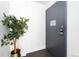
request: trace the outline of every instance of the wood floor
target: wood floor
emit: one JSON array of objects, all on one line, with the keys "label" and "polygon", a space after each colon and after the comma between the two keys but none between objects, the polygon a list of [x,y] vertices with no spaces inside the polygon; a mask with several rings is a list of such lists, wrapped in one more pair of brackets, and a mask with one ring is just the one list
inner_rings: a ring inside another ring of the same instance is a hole
[{"label": "wood floor", "polygon": [[52,57],[52,56],[48,51],[44,49],[45,50],[40,50],[35,52],[29,53],[24,57]]}]

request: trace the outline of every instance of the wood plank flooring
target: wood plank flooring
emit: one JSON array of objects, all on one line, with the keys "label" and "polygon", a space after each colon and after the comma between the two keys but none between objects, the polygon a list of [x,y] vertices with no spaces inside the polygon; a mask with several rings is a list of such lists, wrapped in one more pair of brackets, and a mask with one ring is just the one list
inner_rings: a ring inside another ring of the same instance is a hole
[{"label": "wood plank flooring", "polygon": [[52,57],[52,56],[48,51],[44,49],[45,50],[41,50],[30,53],[29,53],[24,57]]}]

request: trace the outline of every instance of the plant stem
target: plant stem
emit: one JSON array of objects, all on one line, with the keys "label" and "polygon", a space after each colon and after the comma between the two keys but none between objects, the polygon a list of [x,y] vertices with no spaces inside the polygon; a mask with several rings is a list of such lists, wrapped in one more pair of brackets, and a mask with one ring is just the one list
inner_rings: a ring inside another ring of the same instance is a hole
[{"label": "plant stem", "polygon": [[14,44],[14,52],[16,55],[16,38],[14,36],[13,40]]}]

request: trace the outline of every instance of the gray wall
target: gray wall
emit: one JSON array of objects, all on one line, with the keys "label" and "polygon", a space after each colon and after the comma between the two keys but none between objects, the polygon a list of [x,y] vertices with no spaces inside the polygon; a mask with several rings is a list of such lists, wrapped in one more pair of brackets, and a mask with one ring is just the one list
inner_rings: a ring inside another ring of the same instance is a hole
[{"label": "gray wall", "polygon": [[0,1],[0,57],[8,57],[9,55],[9,50],[10,52],[9,46],[7,46],[1,47],[1,40],[5,32],[6,34],[7,31],[3,25],[2,25],[1,21],[3,16],[3,12],[7,14],[9,14],[9,2],[7,1],[3,2],[5,1]]}]

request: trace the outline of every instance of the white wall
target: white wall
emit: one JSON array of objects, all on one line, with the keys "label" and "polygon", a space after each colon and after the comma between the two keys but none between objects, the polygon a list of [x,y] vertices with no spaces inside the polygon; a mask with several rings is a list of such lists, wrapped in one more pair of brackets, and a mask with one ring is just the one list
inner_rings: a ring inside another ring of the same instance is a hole
[{"label": "white wall", "polygon": [[[25,17],[30,19],[28,24],[29,28],[27,32],[28,33],[25,33],[23,37],[22,36],[18,42],[17,40],[17,47],[21,49],[21,52],[22,56],[25,56],[27,52],[28,53],[33,52],[38,50],[45,49],[46,45],[45,42],[46,44],[45,40],[46,42],[45,37],[45,11],[47,7],[48,9],[49,4],[46,5],[45,3],[45,5],[40,3],[35,2],[21,1],[16,1],[18,2],[14,1],[9,1],[11,2],[0,2],[0,18],[1,20],[3,15],[1,14],[4,12],[7,14],[11,14],[12,16],[12,14],[19,18],[21,15],[21,17]],[[14,50],[13,49],[13,46],[11,46],[9,50],[9,47],[0,47],[0,56],[9,56],[10,54],[9,55],[10,51]],[[0,33],[0,40],[2,38],[4,33],[7,32],[7,31],[3,25],[2,24],[1,22],[0,24],[0,30],[1,28]]]},{"label": "white wall", "polygon": [[52,5],[56,3],[56,1],[49,1],[45,6],[45,10],[46,10],[52,6]]},{"label": "white wall", "polygon": [[45,49],[45,26],[44,28],[45,24],[45,12],[44,5],[43,5],[39,3],[33,2],[29,1],[31,2],[21,1],[22,2],[18,1],[20,2],[10,1],[10,14],[12,14],[18,17],[19,19],[20,15],[22,17],[29,18],[28,28],[28,32],[27,30],[26,34],[24,34],[24,36],[20,38],[20,39],[17,44],[17,48],[18,46],[20,48],[22,53],[21,52],[22,56],[24,56],[26,55],[26,53],[33,52],[38,50]]},{"label": "white wall", "polygon": [[3,37],[3,36],[7,31],[4,26],[3,26],[1,21],[3,18],[2,19],[3,15],[3,12],[8,15],[9,13],[9,2],[8,1],[2,2],[4,1],[0,1],[0,57],[5,57],[9,56],[9,49],[10,51],[9,46],[1,47],[1,40]]},{"label": "white wall", "polygon": [[67,56],[74,57],[76,56],[79,57],[79,2],[78,1],[76,2],[68,2],[67,5],[68,3],[67,8],[67,12],[68,10],[67,15]]}]

